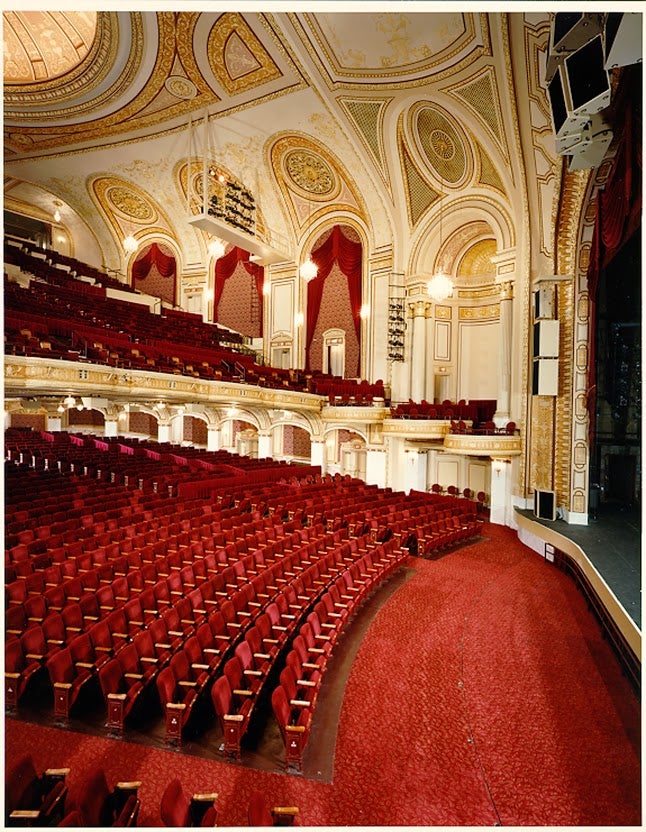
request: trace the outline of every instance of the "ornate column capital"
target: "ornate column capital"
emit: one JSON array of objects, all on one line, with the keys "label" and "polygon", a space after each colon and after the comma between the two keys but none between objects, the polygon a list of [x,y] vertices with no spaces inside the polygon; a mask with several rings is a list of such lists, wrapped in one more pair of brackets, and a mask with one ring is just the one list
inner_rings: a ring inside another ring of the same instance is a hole
[{"label": "ornate column capital", "polygon": [[410,317],[414,318],[419,317],[430,317],[431,303],[423,300],[418,300],[413,302],[408,303]]},{"label": "ornate column capital", "polygon": [[513,300],[513,294],[514,284],[512,280],[499,281],[500,300]]}]

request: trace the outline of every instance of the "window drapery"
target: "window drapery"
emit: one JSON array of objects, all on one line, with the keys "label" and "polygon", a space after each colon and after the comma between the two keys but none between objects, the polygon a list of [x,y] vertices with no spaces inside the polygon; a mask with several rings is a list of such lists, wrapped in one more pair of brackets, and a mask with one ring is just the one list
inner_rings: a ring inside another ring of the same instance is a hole
[{"label": "window drapery", "polygon": [[252,276],[258,297],[260,312],[260,331],[262,336],[262,327],[263,317],[262,313],[263,303],[264,267],[250,260],[250,253],[237,246],[233,246],[226,254],[218,259],[215,266],[214,297],[214,320],[217,321],[217,312],[224,288],[225,283],[234,273],[239,263],[242,262],[247,273]]},{"label": "window drapery", "polygon": [[308,283],[307,298],[306,363],[306,368],[310,367],[310,350],[320,310],[324,283],[336,262],[347,279],[350,298],[351,310],[356,335],[360,347],[361,317],[361,282],[362,244],[348,239],[343,233],[338,224],[324,243],[311,253],[311,258],[318,268],[317,277]]},{"label": "window drapery", "polygon": [[146,278],[154,266],[161,276],[165,278],[174,277],[176,273],[176,262],[173,255],[164,253],[157,243],[152,243],[149,248],[136,258],[132,266],[132,275],[134,281],[142,280]]}]

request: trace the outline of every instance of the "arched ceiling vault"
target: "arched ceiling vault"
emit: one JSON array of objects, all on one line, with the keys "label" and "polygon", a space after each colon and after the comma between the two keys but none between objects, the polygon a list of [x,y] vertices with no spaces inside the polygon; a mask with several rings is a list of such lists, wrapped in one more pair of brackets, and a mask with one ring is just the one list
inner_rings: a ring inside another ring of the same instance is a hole
[{"label": "arched ceiling vault", "polygon": [[[295,260],[310,219],[333,221],[336,212],[366,227],[374,248],[397,242],[399,260],[409,268],[437,257],[436,211],[452,217],[448,250],[454,274],[459,264],[481,273],[491,239],[507,247],[520,237],[508,218],[523,216],[525,182],[535,181],[534,157],[541,166],[542,204],[547,206],[554,181],[545,168],[560,162],[545,149],[544,108],[535,107],[537,147],[520,147],[518,103],[545,95],[534,76],[536,35],[546,30],[550,14],[394,11],[260,13],[179,11],[71,13],[4,12],[4,132],[6,197],[14,208],[27,204],[44,216],[53,216],[53,200],[61,200],[63,220],[81,253],[99,247],[106,261],[119,257],[118,236],[130,220],[147,236],[146,220],[115,210],[114,196],[121,206],[147,205],[157,232],[177,240],[184,264],[197,264],[205,251],[201,233],[187,223],[186,185],[189,157],[195,164],[205,140],[187,124],[208,122],[210,155],[227,174],[253,190],[265,229],[281,232]],[[97,177],[121,186],[96,188]]]}]

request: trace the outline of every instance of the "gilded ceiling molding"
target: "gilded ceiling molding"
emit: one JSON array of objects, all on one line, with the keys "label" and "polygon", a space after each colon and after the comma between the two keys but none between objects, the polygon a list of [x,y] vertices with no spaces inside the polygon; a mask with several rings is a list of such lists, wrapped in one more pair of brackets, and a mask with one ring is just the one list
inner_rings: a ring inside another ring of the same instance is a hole
[{"label": "gilded ceiling molding", "polygon": [[475,145],[476,151],[477,168],[476,179],[477,183],[485,187],[489,187],[506,197],[507,193],[497,169],[489,156],[480,143],[473,139]]},{"label": "gilded ceiling molding", "polygon": [[408,135],[412,136],[419,154],[433,174],[435,178],[440,180],[446,187],[458,188],[465,185],[472,177],[474,166],[473,158],[466,134],[458,122],[443,108],[428,101],[420,101],[411,107],[406,114],[406,123]]},{"label": "gilded ceiling molding", "polygon": [[38,83],[63,76],[74,71],[92,49],[96,35],[97,12],[69,12],[41,11],[36,15],[15,10],[3,11],[3,30],[5,51],[4,70],[4,83],[19,84]]},{"label": "gilded ceiling molding", "polygon": [[119,25],[117,12],[98,12],[97,16],[95,37],[88,53],[82,61],[63,76],[30,83],[5,83],[3,90],[5,118],[11,115],[11,107],[35,105],[46,106],[54,102],[63,102],[77,96],[81,89],[94,88],[101,83],[113,65],[117,50]]},{"label": "gilded ceiling molding", "polygon": [[466,83],[447,88],[446,93],[460,99],[478,118],[479,122],[483,124],[498,146],[505,160],[509,163],[509,150],[506,139],[502,110],[498,93],[498,86],[494,66],[488,66],[469,79]]},{"label": "gilded ceiling molding", "polygon": [[469,247],[458,264],[456,272],[461,277],[494,277],[496,273],[496,268],[492,258],[497,252],[497,245],[495,240],[491,239],[483,239],[478,241]]},{"label": "gilded ceiling molding", "polygon": [[[316,16],[308,13],[298,14],[293,12],[288,15],[295,30],[310,53],[329,89],[361,89],[368,85],[372,88],[379,83],[385,89],[399,89],[428,84],[429,80],[439,81],[465,69],[484,55],[491,56],[491,44],[487,14],[482,13],[476,15],[462,14],[465,28],[464,34],[432,60],[417,61],[404,67],[392,64],[379,68],[362,69],[355,67],[341,67],[335,57],[334,50],[317,24]],[[395,32],[391,42],[398,47],[401,40]],[[473,46],[462,58],[458,57],[469,45]],[[331,70],[338,77],[332,77]],[[323,54],[327,60],[321,60]]]},{"label": "gilded ceiling molding", "polygon": [[365,148],[373,159],[385,184],[392,193],[389,172],[386,158],[386,151],[383,140],[385,111],[393,98],[381,99],[348,98],[338,97],[337,101],[354,127]]},{"label": "gilded ceiling molding", "polygon": [[302,134],[288,134],[274,140],[269,149],[271,167],[295,227],[301,230],[325,215],[345,211],[363,218],[367,216],[366,207],[358,190],[341,164],[327,148]]},{"label": "gilded ceiling molding", "polygon": [[[138,95],[119,110],[97,120],[80,124],[77,118],[81,108],[76,106],[68,113],[70,123],[56,127],[55,132],[49,127],[22,128],[14,133],[9,129],[5,132],[6,141],[23,151],[34,150],[49,150],[68,142],[72,134],[78,143],[91,142],[96,146],[104,146],[114,137],[165,122],[175,117],[181,116],[217,100],[215,94],[201,77],[192,78],[198,87],[199,93],[197,97],[189,101],[174,99],[165,107],[156,106],[159,96],[165,89],[165,81],[173,74],[176,63],[176,19],[174,13],[161,12],[156,15],[159,31],[159,45],[155,64],[148,80]],[[135,71],[139,68],[143,45],[142,15],[133,13],[131,17],[138,28],[129,62]],[[100,97],[89,101],[88,112],[121,96],[120,89],[131,84],[125,73],[120,79],[119,90],[113,87]],[[65,111],[56,111],[45,115],[58,119],[66,115]],[[42,120],[43,112],[38,112],[37,117]],[[127,143],[132,143],[137,139],[129,139]]]},{"label": "gilded ceiling molding", "polygon": [[235,12],[228,12],[221,15],[216,21],[208,36],[207,51],[210,68],[223,89],[232,96],[282,77],[282,73],[269,54],[240,14]]},{"label": "gilded ceiling molding", "polygon": [[403,136],[399,135],[399,154],[402,177],[406,198],[407,213],[410,229],[414,228],[431,207],[442,195],[429,184],[413,160]]},{"label": "gilded ceiling molding", "polygon": [[459,308],[458,316],[460,321],[485,320],[498,320],[500,316],[500,305],[498,303],[489,305],[472,307],[473,306],[463,307]]}]

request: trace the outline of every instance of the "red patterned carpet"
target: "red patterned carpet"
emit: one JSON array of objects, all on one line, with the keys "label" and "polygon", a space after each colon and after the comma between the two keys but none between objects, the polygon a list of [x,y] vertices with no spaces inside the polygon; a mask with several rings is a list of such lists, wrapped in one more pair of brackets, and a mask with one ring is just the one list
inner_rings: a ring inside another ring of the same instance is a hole
[{"label": "red patterned carpet", "polygon": [[39,765],[71,766],[70,781],[92,763],[104,766],[109,780],[142,779],[140,826],[160,826],[159,807],[160,792],[173,776],[179,776],[186,791],[219,791],[219,825],[246,825],[246,809],[251,791],[261,789],[272,804],[297,804],[301,810],[298,825],[439,825],[446,826],[641,825],[640,706],[573,582],[519,543],[513,530],[486,525],[486,540],[457,550],[433,561],[411,559],[414,574],[384,603],[365,634],[348,679],[338,729],[333,781],[330,785],[279,772],[274,773],[26,723],[6,719],[6,765],[28,748]]}]

